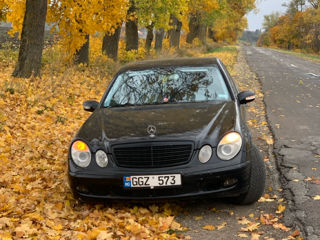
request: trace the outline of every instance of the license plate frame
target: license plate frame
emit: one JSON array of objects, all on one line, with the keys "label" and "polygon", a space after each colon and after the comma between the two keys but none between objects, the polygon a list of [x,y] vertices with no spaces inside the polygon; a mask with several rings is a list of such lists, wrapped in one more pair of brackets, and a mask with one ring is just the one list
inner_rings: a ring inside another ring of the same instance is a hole
[{"label": "license plate frame", "polygon": [[162,174],[158,175],[140,175],[124,176],[123,179],[123,186],[125,189],[142,188],[149,188],[154,189],[152,188],[173,187],[177,187],[182,185],[181,174]]}]

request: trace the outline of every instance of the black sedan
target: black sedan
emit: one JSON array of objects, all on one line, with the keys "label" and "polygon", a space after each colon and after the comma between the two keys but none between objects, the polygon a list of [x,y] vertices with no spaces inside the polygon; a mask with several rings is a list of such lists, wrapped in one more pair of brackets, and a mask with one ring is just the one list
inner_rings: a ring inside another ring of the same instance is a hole
[{"label": "black sedan", "polygon": [[235,84],[221,61],[215,58],[183,58],[179,59],[153,60],[139,62],[125,66],[119,70],[99,103],[95,101],[85,101],[84,110],[94,112],[86,121],[76,135],[70,146],[68,166],[69,182],[74,195],[83,199],[147,199],[187,197],[192,196],[229,197],[239,204],[249,204],[258,200],[263,193],[265,182],[265,165],[260,153],[251,141],[251,136],[245,122],[243,105],[255,99],[254,92],[239,92]]}]

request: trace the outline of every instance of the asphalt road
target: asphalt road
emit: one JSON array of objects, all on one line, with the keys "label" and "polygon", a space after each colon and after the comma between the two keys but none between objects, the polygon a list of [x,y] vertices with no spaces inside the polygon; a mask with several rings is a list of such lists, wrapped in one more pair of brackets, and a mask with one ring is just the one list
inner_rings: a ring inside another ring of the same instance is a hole
[{"label": "asphalt road", "polygon": [[274,50],[254,47],[243,47],[246,59],[251,70],[256,73],[261,83],[266,109],[266,115],[275,140],[274,151],[277,166],[280,173],[284,196],[288,201],[290,211],[286,212],[285,219],[287,224],[296,224],[301,227],[308,239],[320,239],[320,200],[316,200],[320,194],[320,83],[320,64],[291,55]]},{"label": "asphalt road", "polygon": [[[205,198],[196,200],[186,199],[180,200],[176,202],[178,213],[178,222],[189,229],[185,234],[193,239],[207,240],[216,239],[226,240],[241,239],[286,239],[296,230],[295,226],[291,227],[289,231],[285,231],[279,228],[277,224],[283,224],[283,213],[276,213],[279,204],[285,204],[281,198],[281,194],[278,190],[280,186],[274,173],[277,172],[275,167],[274,160],[270,154],[270,147],[262,137],[270,134],[269,127],[265,125],[266,119],[264,114],[265,110],[261,90],[261,85],[257,79],[255,74],[251,72],[241,51],[239,54],[237,63],[232,73],[234,79],[239,87],[243,90],[251,90],[255,91],[258,97],[255,101],[247,105],[247,120],[256,123],[250,127],[253,140],[260,150],[266,161],[267,173],[267,179],[265,193],[271,197],[265,201],[257,202],[251,205],[243,206],[231,203],[225,199],[218,200]],[[267,216],[274,220],[275,225],[271,224],[265,224],[260,220]],[[257,226],[251,231],[245,229],[249,226]],[[210,229],[203,229],[207,226]]]}]

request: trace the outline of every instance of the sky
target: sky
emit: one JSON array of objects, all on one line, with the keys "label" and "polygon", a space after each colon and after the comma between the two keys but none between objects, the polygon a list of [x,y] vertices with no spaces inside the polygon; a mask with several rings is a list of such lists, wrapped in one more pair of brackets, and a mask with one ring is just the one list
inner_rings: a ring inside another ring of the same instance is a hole
[{"label": "sky", "polygon": [[277,12],[277,11],[282,13],[285,12],[286,8],[282,6],[283,3],[287,3],[290,1],[286,0],[256,0],[257,12],[256,14],[255,11],[250,12],[247,16],[248,20],[248,29],[252,31],[254,31],[257,29],[262,29],[262,24],[264,19],[264,15],[268,15],[272,13],[273,12]]}]

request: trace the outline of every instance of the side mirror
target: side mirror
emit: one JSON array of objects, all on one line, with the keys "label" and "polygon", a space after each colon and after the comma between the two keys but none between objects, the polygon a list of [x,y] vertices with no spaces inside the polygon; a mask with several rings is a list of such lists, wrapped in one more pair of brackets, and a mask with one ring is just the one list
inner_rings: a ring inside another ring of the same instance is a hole
[{"label": "side mirror", "polygon": [[240,92],[237,97],[239,101],[240,104],[246,104],[255,100],[255,93],[251,91],[242,91],[244,92]]},{"label": "side mirror", "polygon": [[88,100],[87,102],[86,100],[83,104],[83,107],[85,111],[93,112],[98,106],[100,104],[96,101],[92,100]]}]

